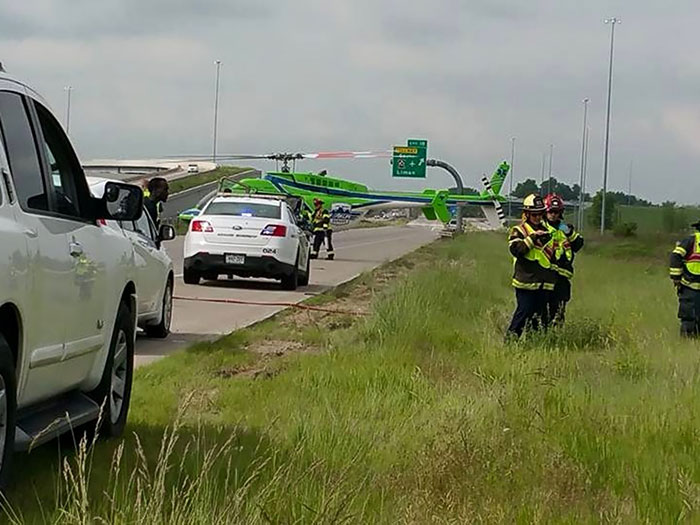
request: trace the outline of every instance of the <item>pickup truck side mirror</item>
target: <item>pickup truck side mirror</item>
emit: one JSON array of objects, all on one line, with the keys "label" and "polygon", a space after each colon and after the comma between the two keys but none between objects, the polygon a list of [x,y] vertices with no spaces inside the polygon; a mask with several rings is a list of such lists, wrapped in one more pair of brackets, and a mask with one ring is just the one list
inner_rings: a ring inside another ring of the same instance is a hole
[{"label": "pickup truck side mirror", "polygon": [[159,241],[169,241],[175,239],[176,235],[175,230],[173,226],[166,224],[160,225],[159,234]]},{"label": "pickup truck side mirror", "polygon": [[96,218],[99,219],[125,221],[133,221],[138,220],[143,212],[143,193],[141,189],[134,185],[115,182],[106,182],[103,197],[100,199],[95,199],[97,206]]}]

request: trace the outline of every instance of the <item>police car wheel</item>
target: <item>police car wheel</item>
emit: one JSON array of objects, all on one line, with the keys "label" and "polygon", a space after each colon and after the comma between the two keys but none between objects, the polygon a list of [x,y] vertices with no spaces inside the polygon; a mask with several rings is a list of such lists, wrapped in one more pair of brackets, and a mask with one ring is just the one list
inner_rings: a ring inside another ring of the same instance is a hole
[{"label": "police car wheel", "polygon": [[299,253],[297,252],[296,260],[292,271],[289,275],[282,277],[281,282],[283,289],[291,291],[296,290],[298,286],[299,282],[299,267],[298,269],[299,261]]},{"label": "police car wheel", "polygon": [[307,257],[306,269],[305,271],[299,278],[298,284],[302,286],[306,286],[309,284],[310,278],[310,262],[311,256]]}]

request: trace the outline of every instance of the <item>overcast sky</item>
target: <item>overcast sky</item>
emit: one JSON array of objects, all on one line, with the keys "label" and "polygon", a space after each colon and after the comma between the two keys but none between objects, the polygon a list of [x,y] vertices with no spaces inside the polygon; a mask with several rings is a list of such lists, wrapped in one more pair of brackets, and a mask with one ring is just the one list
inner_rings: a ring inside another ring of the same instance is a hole
[{"label": "overcast sky", "polygon": [[[700,19],[700,2],[688,0],[659,1],[467,0],[393,1],[379,0],[277,0],[0,0],[0,59],[10,73],[27,81],[44,95],[61,120],[65,118],[66,96],[63,86],[72,85],[71,137],[82,158],[139,158],[175,154],[211,153],[214,91],[215,59],[222,60],[218,150],[227,153],[262,153],[293,150],[382,149],[415,137],[429,139],[429,156],[455,164],[469,186],[478,186],[477,177],[510,156],[511,137],[516,137],[515,181],[539,177],[543,153],[554,143],[553,175],[571,183],[578,181],[584,96],[590,98],[590,130],[589,191],[601,187],[607,72],[611,26],[603,24],[604,17],[619,16],[624,22],[616,28],[615,64],[611,141],[610,188],[627,190],[630,161],[633,165],[633,192],[656,201],[700,202],[700,59],[697,24]],[[381,188],[449,186],[449,178],[431,171],[426,182],[392,180],[387,161],[337,161],[324,165],[309,160],[303,167],[331,172]]]}]

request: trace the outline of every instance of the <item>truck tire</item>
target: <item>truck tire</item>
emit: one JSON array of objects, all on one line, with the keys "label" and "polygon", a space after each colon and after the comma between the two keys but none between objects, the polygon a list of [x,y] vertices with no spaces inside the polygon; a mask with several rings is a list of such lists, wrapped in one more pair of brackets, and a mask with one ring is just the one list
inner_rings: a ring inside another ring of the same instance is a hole
[{"label": "truck tire", "polygon": [[201,276],[197,271],[185,269],[183,273],[183,279],[186,284],[197,285],[200,283]]},{"label": "truck tire", "polygon": [[113,334],[110,343],[109,352],[100,384],[90,395],[102,408],[102,415],[98,431],[104,437],[116,437],[121,435],[125,426],[129,407],[133,373],[134,349],[134,334],[135,328],[130,310],[123,302],[119,307]]},{"label": "truck tire", "polygon": [[10,479],[11,464],[14,452],[16,417],[16,374],[11,349],[4,336],[0,333],[0,489],[5,489]]},{"label": "truck tire", "polygon": [[154,338],[166,338],[170,333],[172,317],[173,299],[173,287],[172,282],[168,278],[165,289],[162,303],[161,318],[158,324],[152,325],[147,325],[145,329],[147,336]]}]

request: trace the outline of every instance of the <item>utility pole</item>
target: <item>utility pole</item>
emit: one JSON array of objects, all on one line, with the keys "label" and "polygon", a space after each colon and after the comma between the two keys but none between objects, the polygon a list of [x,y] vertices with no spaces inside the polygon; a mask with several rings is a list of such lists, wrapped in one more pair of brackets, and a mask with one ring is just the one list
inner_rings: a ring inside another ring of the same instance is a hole
[{"label": "utility pole", "polygon": [[509,191],[508,202],[508,216],[512,218],[512,196],[513,192],[514,172],[515,145],[516,139],[514,136],[511,140],[511,156],[510,179]]},{"label": "utility pole", "polygon": [[553,144],[550,144],[549,168],[548,190],[548,193],[551,193],[552,189],[551,187],[552,179],[552,174],[553,152],[553,148],[554,148]]},{"label": "utility pole", "polygon": [[219,80],[220,76],[221,60],[215,60],[216,69],[215,90],[214,119],[213,140],[213,151],[212,160],[215,164],[216,160],[217,139],[218,123],[218,110],[219,88]]},{"label": "utility pole", "polygon": [[63,88],[67,92],[67,96],[66,119],[66,134],[70,134],[70,122],[71,100],[71,95],[73,88],[72,86],[67,86]]},{"label": "utility pole", "polygon": [[583,188],[584,184],[584,173],[585,155],[586,145],[587,125],[588,107],[589,99],[585,98],[583,101],[584,109],[583,122],[580,169],[580,180],[579,185],[580,189],[578,215],[578,227],[580,231],[583,226],[583,216],[584,192]]},{"label": "utility pole", "polygon": [[604,159],[603,182],[601,216],[600,233],[604,235],[605,223],[605,217],[607,184],[609,163],[609,149],[610,127],[611,107],[612,87],[613,69],[614,47],[614,42],[615,26],[621,22],[620,18],[615,17],[604,20],[605,24],[611,24],[611,33],[608,80],[607,101]]}]

